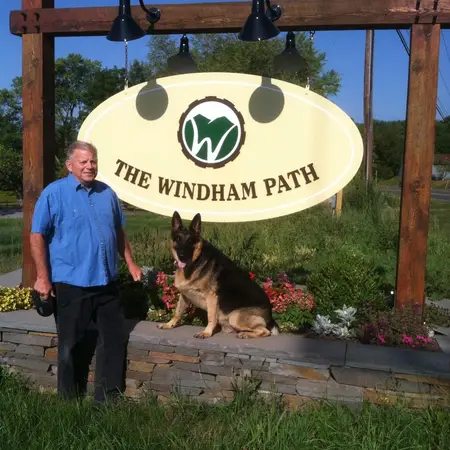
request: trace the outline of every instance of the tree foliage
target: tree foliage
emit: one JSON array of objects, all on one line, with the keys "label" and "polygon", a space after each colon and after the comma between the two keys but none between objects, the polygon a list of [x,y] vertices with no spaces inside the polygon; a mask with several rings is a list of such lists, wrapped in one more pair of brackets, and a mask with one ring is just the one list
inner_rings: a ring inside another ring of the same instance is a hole
[{"label": "tree foliage", "polygon": [[[259,42],[241,42],[236,35],[223,34],[207,35],[196,35],[191,40],[191,53],[197,64],[198,72],[238,72],[275,78],[304,86],[309,75],[312,90],[327,97],[337,94],[340,88],[341,76],[334,70],[325,71],[326,55],[316,49],[305,33],[296,33],[296,46],[304,59],[304,63],[297,72],[292,73],[275,70],[273,62],[275,57],[281,53],[285,45],[283,37]],[[168,69],[167,58],[178,51],[176,42],[168,36],[153,36],[149,41],[148,64],[151,68],[150,73],[152,77],[160,77],[174,74]]]},{"label": "tree foliage", "polygon": [[22,171],[23,165],[21,153],[15,150],[10,147],[6,147],[0,143],[0,191],[10,191],[15,193],[20,198],[22,194]]}]

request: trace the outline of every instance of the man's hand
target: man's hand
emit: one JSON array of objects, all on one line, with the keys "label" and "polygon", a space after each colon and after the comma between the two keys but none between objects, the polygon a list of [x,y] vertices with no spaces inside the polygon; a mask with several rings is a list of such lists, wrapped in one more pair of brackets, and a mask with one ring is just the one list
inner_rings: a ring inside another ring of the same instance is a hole
[{"label": "man's hand", "polygon": [[131,275],[134,281],[141,281],[142,279],[143,274],[141,269],[138,265],[133,262],[131,262],[128,264],[128,268]]},{"label": "man's hand", "polygon": [[36,290],[41,296],[45,298],[45,300],[48,300],[49,295],[53,296],[54,297],[55,295],[51,284],[48,278],[37,278],[37,279],[34,285],[34,290]]}]

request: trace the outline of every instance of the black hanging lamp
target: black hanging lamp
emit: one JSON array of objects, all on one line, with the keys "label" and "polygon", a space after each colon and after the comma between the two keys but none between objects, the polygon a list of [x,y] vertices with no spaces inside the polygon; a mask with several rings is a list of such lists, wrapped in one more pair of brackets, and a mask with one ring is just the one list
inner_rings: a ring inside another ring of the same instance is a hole
[{"label": "black hanging lamp", "polygon": [[114,21],[112,26],[107,36],[107,40],[119,42],[130,41],[141,38],[145,35],[144,31],[134,20],[131,15],[131,9],[130,0],[120,0],[118,17]]},{"label": "black hanging lamp", "polygon": [[[272,7],[269,0],[253,0],[251,13],[247,19],[239,34],[239,39],[243,41],[258,41],[270,39],[276,36],[280,33],[279,29],[273,23],[281,17],[281,10],[280,6]],[[267,11],[265,11],[265,4],[267,4]]]},{"label": "black hanging lamp", "polygon": [[279,55],[274,58],[274,68],[278,70],[289,72],[297,72],[302,69],[305,65],[305,60],[300,54],[296,47],[295,34],[291,31],[289,31],[286,36],[286,40],[285,49]]},{"label": "black hanging lamp", "polygon": [[184,33],[180,40],[180,45],[178,53],[168,58],[168,67],[170,71],[177,73],[192,73],[197,71],[197,67],[195,62],[192,56],[189,51],[189,41],[187,36]]}]

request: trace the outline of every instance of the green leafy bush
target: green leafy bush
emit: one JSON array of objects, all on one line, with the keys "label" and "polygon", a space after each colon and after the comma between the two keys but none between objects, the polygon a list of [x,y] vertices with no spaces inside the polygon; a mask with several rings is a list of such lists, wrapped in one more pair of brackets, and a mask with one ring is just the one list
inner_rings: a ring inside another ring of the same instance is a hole
[{"label": "green leafy bush", "polygon": [[316,306],[315,310],[317,314],[333,316],[334,309],[341,308],[345,305],[360,308],[366,301],[373,300],[382,307],[386,294],[383,290],[383,280],[380,271],[370,261],[360,254],[343,250],[341,252],[332,254],[328,253],[322,256],[314,271],[310,274],[307,280],[307,288],[315,296]]}]

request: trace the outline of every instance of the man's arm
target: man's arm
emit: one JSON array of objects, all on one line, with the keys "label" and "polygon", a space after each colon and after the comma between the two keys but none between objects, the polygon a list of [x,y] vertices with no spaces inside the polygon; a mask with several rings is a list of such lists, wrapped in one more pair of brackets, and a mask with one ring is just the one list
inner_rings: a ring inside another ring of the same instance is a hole
[{"label": "man's arm", "polygon": [[117,236],[118,250],[120,255],[124,259],[127,264],[134,262],[133,260],[131,248],[130,244],[126,236],[124,229],[121,226],[117,231]]},{"label": "man's arm", "polygon": [[30,237],[31,251],[31,255],[34,262],[36,268],[37,278],[46,279],[50,278],[49,270],[47,260],[48,262],[48,257],[47,244],[46,240],[44,236],[38,233],[31,233]]},{"label": "man's arm", "polygon": [[44,236],[38,233],[31,233],[30,239],[31,249],[31,255],[36,268],[37,278],[33,288],[42,296],[47,299],[49,295],[54,296],[50,279],[47,254],[47,244]]},{"label": "man's arm", "polygon": [[140,281],[142,278],[142,271],[140,267],[135,263],[133,259],[131,247],[124,230],[122,227],[119,227],[117,231],[117,238],[118,252],[124,259],[135,282],[136,281]]},{"label": "man's arm", "polygon": [[48,247],[46,237],[53,226],[53,218],[50,209],[50,202],[48,193],[45,189],[41,194],[36,203],[32,219],[30,239],[31,255],[35,265],[37,278],[34,285],[34,289],[46,298],[50,295],[54,295],[52,291],[51,278],[48,263]]}]

